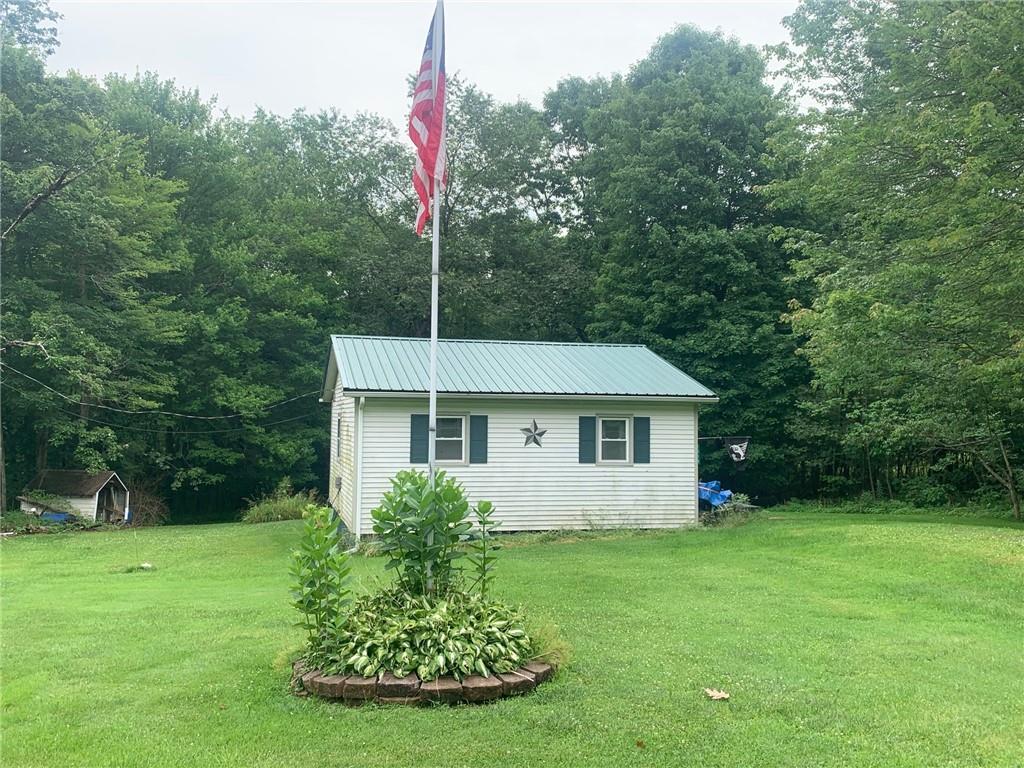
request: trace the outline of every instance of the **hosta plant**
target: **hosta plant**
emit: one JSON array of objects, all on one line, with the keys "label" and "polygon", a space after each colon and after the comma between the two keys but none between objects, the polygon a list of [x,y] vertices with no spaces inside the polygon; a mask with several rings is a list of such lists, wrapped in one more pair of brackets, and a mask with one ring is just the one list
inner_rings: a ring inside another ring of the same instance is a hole
[{"label": "hosta plant", "polygon": [[478,594],[453,589],[443,596],[412,595],[399,585],[356,600],[347,616],[335,625],[332,638],[313,660],[320,669],[333,674],[357,674],[369,677],[381,672],[390,672],[400,678],[414,671],[425,682],[447,674],[460,679],[469,675],[489,675],[510,671],[531,660],[532,645],[519,612],[503,603],[483,598]]}]

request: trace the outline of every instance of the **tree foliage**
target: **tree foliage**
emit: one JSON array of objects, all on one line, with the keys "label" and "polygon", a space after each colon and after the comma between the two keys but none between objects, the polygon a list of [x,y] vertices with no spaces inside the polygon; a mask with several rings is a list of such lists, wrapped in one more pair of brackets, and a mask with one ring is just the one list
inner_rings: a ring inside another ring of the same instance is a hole
[{"label": "tree foliage", "polygon": [[[111,467],[159,482],[178,519],[197,519],[236,511],[244,500],[270,491],[284,475],[306,488],[319,486],[326,462],[327,432],[316,398],[329,333],[421,335],[429,328],[429,243],[412,235],[411,149],[394,127],[376,116],[297,112],[286,117],[260,112],[246,120],[216,115],[213,104],[152,74],[93,80],[45,71],[47,5],[38,3],[9,25],[3,65],[2,160],[4,435],[11,496],[41,467]],[[452,153],[445,211],[443,330],[446,335],[548,339],[577,338],[591,281],[564,241],[540,191],[551,134],[541,114],[525,104],[503,106],[454,78],[449,116]]]},{"label": "tree foliage", "polygon": [[910,4],[867,1],[840,3],[809,1],[788,21],[801,54],[789,58],[796,77],[821,79],[819,95],[826,108],[809,115],[795,160],[803,169],[795,179],[776,181],[770,193],[780,208],[802,209],[804,221],[784,233],[803,273],[817,282],[814,301],[794,306],[793,324],[806,338],[805,351],[814,367],[818,397],[807,405],[825,437],[861,472],[872,492],[894,494],[893,483],[932,472],[951,488],[964,483],[961,473],[975,470],[1004,488],[1019,516],[1022,474],[1019,449],[1024,437],[1024,210],[1021,181],[1024,164],[1024,52],[1024,18],[1013,4],[985,3]]},{"label": "tree foliage", "polygon": [[[753,437],[746,469],[739,473],[719,443],[704,444],[701,473],[763,502],[795,495],[869,493],[939,501],[1000,491],[1019,507],[1024,426],[1024,215],[1020,185],[1024,152],[1024,17],[1012,3],[805,0],[788,20],[793,46],[778,50],[793,82],[820,106],[803,115],[772,83],[764,53],[718,34],[683,26],[667,34],[625,76],[565,79],[546,95],[543,111],[524,103],[501,104],[455,76],[449,83],[449,178],[442,211],[441,333],[456,337],[642,342],[721,394],[721,404],[701,411],[701,435]],[[325,112],[231,118],[196,93],[150,74],[95,80],[47,71],[45,56],[56,47],[55,14],[43,0],[3,1],[0,185],[2,402],[0,496],[8,500],[42,467],[115,467],[168,498],[175,520],[230,515],[289,476],[302,491],[324,487],[328,434],[316,397],[329,333],[426,335],[429,325],[429,241],[412,235],[411,146],[393,125],[373,115]]]},{"label": "tree foliage", "polygon": [[627,77],[592,81],[568,80],[547,97],[547,107],[561,134],[562,152],[577,194],[572,225],[588,234],[586,243],[599,267],[596,306],[587,332],[592,339],[645,344],[719,393],[722,402],[701,417],[705,435],[750,435],[755,441],[745,478],[730,477],[731,464],[720,443],[710,444],[704,458],[705,471],[771,496],[795,480],[796,453],[790,436],[789,419],[807,376],[806,365],[796,357],[794,337],[779,319],[794,291],[786,255],[771,239],[772,227],[781,221],[769,211],[759,189],[776,177],[766,158],[770,140],[785,120],[785,108],[766,83],[764,59],[751,47],[688,26],[663,37]]}]

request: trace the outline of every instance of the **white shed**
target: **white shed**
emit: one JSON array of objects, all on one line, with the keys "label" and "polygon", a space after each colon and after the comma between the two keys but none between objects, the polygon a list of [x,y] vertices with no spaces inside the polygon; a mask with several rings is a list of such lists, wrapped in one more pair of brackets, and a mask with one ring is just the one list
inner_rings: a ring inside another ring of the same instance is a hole
[{"label": "white shed", "polygon": [[[438,355],[438,418],[436,452],[439,466],[462,482],[471,500],[492,500],[503,531],[624,527],[675,527],[698,522],[698,407],[718,400],[717,395],[642,345],[440,340]],[[332,336],[321,401],[331,404],[330,502],[352,532],[372,534],[371,513],[399,469],[427,467],[428,339],[396,337]]]},{"label": "white shed", "polygon": [[129,498],[129,489],[114,471],[94,473],[78,470],[63,470],[45,469],[38,473],[19,497],[22,510],[40,514],[47,511],[63,512],[68,511],[85,520],[110,523],[121,522],[125,519]]}]

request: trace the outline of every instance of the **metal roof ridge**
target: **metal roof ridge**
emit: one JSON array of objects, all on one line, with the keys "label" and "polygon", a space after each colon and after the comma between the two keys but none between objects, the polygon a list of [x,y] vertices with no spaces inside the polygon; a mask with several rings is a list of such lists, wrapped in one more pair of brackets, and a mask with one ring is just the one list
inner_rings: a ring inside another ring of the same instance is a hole
[{"label": "metal roof ridge", "polygon": [[[636,343],[593,342],[570,342],[488,339],[438,338],[439,343],[507,344],[512,345],[539,345],[593,347],[619,347],[648,349],[647,345]],[[386,340],[407,341],[419,341],[430,342],[429,337],[398,336],[391,335],[345,334],[331,334],[331,338]]]}]

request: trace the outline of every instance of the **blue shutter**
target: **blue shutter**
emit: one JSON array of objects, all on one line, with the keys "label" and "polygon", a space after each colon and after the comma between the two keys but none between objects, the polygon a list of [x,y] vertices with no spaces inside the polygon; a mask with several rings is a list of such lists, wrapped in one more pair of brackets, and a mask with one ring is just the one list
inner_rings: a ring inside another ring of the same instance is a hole
[{"label": "blue shutter", "polygon": [[579,463],[596,463],[596,416],[581,416],[579,419]]},{"label": "blue shutter", "polygon": [[634,455],[634,463],[641,464],[645,464],[650,463],[650,417],[633,417]]},{"label": "blue shutter", "polygon": [[488,417],[485,415],[470,415],[469,420],[469,461],[471,464],[482,463],[487,463],[488,445]]},{"label": "blue shutter", "polygon": [[410,464],[424,464],[428,462],[429,439],[429,422],[427,414],[412,414],[410,418]]}]

